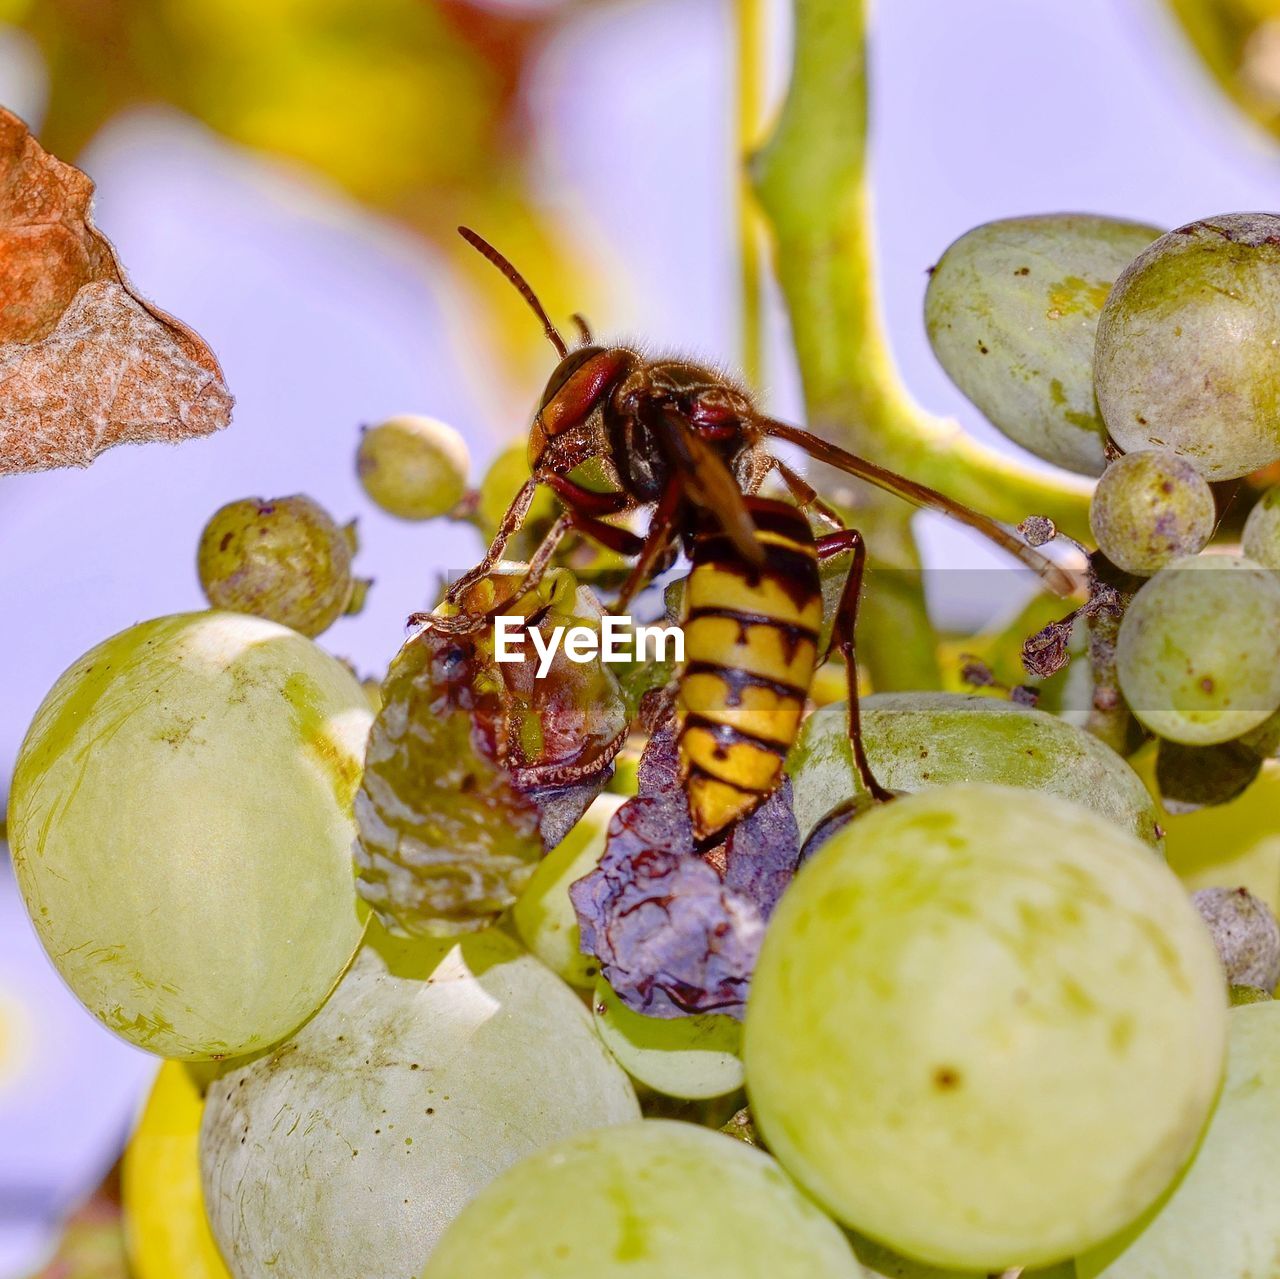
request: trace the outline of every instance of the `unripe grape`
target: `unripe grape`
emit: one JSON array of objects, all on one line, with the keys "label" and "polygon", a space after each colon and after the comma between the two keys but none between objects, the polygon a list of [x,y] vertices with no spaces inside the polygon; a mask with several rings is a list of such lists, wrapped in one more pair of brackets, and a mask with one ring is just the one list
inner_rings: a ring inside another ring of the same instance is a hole
[{"label": "unripe grape", "polygon": [[1241,984],[1231,984],[1228,989],[1229,1002],[1232,1007],[1236,1007],[1270,1001],[1273,997],[1271,992],[1254,986]]},{"label": "unripe grape", "polygon": [[1242,548],[1244,554],[1269,568],[1280,569],[1280,484],[1266,491],[1250,512],[1243,531]]},{"label": "unripe grape", "polygon": [[562,842],[539,862],[512,911],[513,921],[524,944],[561,978],[576,987],[593,990],[599,973],[599,962],[594,956],[582,953],[577,916],[568,892],[569,886],[595,869],[603,853],[610,821],[624,800],[622,795],[606,794],[598,796]]},{"label": "unripe grape", "polygon": [[805,864],[770,922],[749,995],[744,1044],[749,1103],[764,1140],[786,1169],[845,1224],[908,1256],[937,1265],[1000,1272],[1011,1265],[1054,1263],[1106,1238],[1152,1204],[1189,1155],[1214,1099],[1222,1068],[1226,1011],[1220,962],[1180,883],[1148,848],[1101,817],[1050,795],[982,784],[941,787],[894,800],[851,821]]},{"label": "unripe grape", "polygon": [[10,796],[9,834],[18,883],[41,940],[63,978],[90,1011],[120,1036],[163,1057],[192,1059],[232,1056],[267,1047],[287,1034],[321,1005],[351,958],[363,929],[351,869],[352,807],[371,718],[361,686],[340,662],[297,633],[258,618],[230,613],[196,613],[144,622],[100,644],[71,666],[45,698],[21,748]]},{"label": "unripe grape", "polygon": [[464,438],[451,426],[426,416],[402,415],[362,431],[357,454],[357,474],[367,494],[383,511],[406,520],[427,520],[447,514],[458,504],[465,492],[471,462]]},{"label": "unripe grape", "polygon": [[1076,1258],[1078,1279],[1259,1279],[1276,1274],[1276,1259],[1280,1254],[1280,1200],[1274,1192],[1275,1169],[1280,1161],[1280,1003],[1267,1001],[1234,1009],[1229,1016],[1229,1046],[1226,1077],[1210,1121],[1189,1167],[1157,1207],[1101,1246]]},{"label": "unripe grape", "polygon": [[[964,781],[984,781],[1051,793],[1091,809],[1153,846],[1159,846],[1155,805],[1134,769],[1094,735],[1045,712],[984,696],[931,692],[877,693],[860,700],[863,740],[874,775],[888,790],[908,792]],[[827,814],[853,796],[854,776],[845,702],[824,705],[806,720],[787,762],[802,843]]]},{"label": "unripe grape", "polygon": [[352,536],[309,497],[299,495],[266,501],[256,498],[238,500],[221,507],[206,524],[199,543],[197,566],[202,588],[212,607],[256,615],[289,627],[312,638],[323,632],[349,607],[356,584],[352,572]]},{"label": "unripe grape", "polygon": [[648,1120],[571,1138],[511,1168],[480,1194],[449,1229],[421,1279],[689,1279],[861,1279],[863,1273],[840,1231],[786,1178],[771,1158],[745,1143],[694,1125],[668,1120]]},{"label": "unripe grape", "polygon": [[1103,470],[1105,429],[1096,411],[1092,372],[1094,337],[1097,320],[1111,284],[1132,259],[1161,234],[1156,227],[1088,215],[1055,215],[996,221],[971,230],[949,248],[931,275],[926,301],[926,324],[935,355],[958,388],[1008,437],[1041,457],[1080,473],[1097,475]]},{"label": "unripe grape", "polygon": [[720,1013],[670,1018],[647,1017],[626,1007],[603,978],[596,984],[593,1005],[597,1029],[605,1044],[630,1076],[656,1091],[671,1096],[692,1099],[720,1097],[742,1086],[743,1073],[740,1055],[741,1025],[736,1019]]},{"label": "unripe grape", "polygon": [[1266,213],[1235,213],[1196,222],[1167,234],[1139,255],[1118,279],[1104,307],[1097,331],[1095,382],[1099,408],[1113,439],[1126,452],[1155,448],[1172,450],[1188,458],[1208,480],[1241,477],[1280,458],[1280,363],[1275,356],[1280,337],[1280,216]]},{"label": "unripe grape", "polygon": [[1209,888],[1193,893],[1193,902],[1208,926],[1223,963],[1228,984],[1250,986],[1271,992],[1280,982],[1280,926],[1268,906],[1244,889]]},{"label": "unripe grape", "polygon": [[596,1036],[586,1009],[568,987],[502,933],[478,933],[456,941],[395,941],[371,923],[369,941],[325,1007],[288,1043],[225,1074],[210,1088],[200,1141],[205,1197],[212,1231],[236,1279],[318,1279],[322,1276],[401,1279],[418,1274],[449,1222],[493,1177],[518,1160],[572,1134],[639,1118],[633,1087]]},{"label": "unripe grape", "polygon": [[1188,745],[1204,745],[1231,740],[1264,723],[1280,706],[1280,663],[1277,659],[1277,637],[1280,633],[1280,575],[1244,557],[1208,554],[1176,560],[1149,580],[1130,602],[1120,629],[1116,651],[1119,684],[1132,711],[1143,724],[1158,735]]},{"label": "unripe grape", "polygon": [[1216,520],[1216,508],[1212,488],[1189,461],[1169,451],[1142,451],[1123,455],[1109,466],[1098,482],[1090,507],[1090,525],[1100,550],[1118,567],[1131,574],[1150,575],[1176,558],[1199,553],[1211,540]]}]

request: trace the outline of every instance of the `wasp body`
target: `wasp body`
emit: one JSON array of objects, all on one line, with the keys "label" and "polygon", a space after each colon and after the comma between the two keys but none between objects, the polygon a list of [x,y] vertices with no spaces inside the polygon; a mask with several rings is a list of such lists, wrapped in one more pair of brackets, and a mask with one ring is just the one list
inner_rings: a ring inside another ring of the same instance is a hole
[{"label": "wasp body", "polygon": [[[681,359],[651,360],[625,347],[596,345],[581,319],[582,344],[571,351],[528,284],[508,261],[477,234],[461,227],[461,234],[503,273],[530,305],[560,358],[541,398],[529,435],[530,477],[511,503],[483,560],[451,586],[447,599],[456,605],[471,584],[493,573],[509,540],[522,527],[539,484],[552,488],[565,508],[532,556],[518,595],[538,584],[565,535],[575,531],[635,561],[614,608],[619,613],[683,548],[693,565],[686,589],[686,662],[677,686],[680,761],[697,839],[705,842],[748,813],[780,783],[785,755],[796,737],[819,653],[823,609],[817,564],[824,555],[852,549],[853,563],[831,632],[849,671],[849,715],[854,758],[866,791],[884,797],[865,762],[858,726],[854,625],[864,559],[862,541],[801,477],[767,449],[769,438],[782,439],[847,473],[968,525],[1017,557],[1063,595],[1075,592],[1076,581],[1008,529],[940,494],[759,411],[749,395],[715,370]],[[472,629],[503,610],[501,605],[482,615],[430,616],[440,629]],[[760,486],[776,471],[796,505],[760,498]],[[640,510],[650,513],[644,536],[609,520]],[[608,490],[579,483],[574,473],[587,462],[605,475]],[[815,539],[807,514],[830,524],[833,532]]]},{"label": "wasp body", "polygon": [[753,496],[746,502],[764,558],[759,566],[747,563],[730,540],[709,521],[695,536],[690,556],[692,567],[685,588],[685,661],[677,693],[679,759],[696,837],[703,841],[748,813],[779,784],[786,754],[796,740],[818,658],[823,609],[816,544],[807,519],[795,506]]}]

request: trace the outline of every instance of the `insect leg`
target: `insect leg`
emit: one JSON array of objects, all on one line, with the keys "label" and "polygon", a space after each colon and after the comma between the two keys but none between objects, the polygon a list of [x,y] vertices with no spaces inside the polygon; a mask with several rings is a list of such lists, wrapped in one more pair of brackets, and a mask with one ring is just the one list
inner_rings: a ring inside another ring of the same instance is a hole
[{"label": "insect leg", "polygon": [[489,548],[480,562],[451,585],[446,593],[445,600],[452,603],[471,585],[489,575],[500,560],[508,542],[521,528],[527,516],[540,481],[535,477],[530,477],[521,488],[505,512]]},{"label": "insect leg", "polygon": [[846,667],[847,685],[848,727],[854,763],[862,788],[876,801],[887,801],[893,797],[876,779],[868,762],[862,737],[856,651],[856,624],[866,556],[865,540],[857,529],[843,529],[817,539],[819,559],[828,558],[847,550],[853,552],[853,562],[838,603],[833,625],[833,645],[839,648]]},{"label": "insect leg", "polygon": [[678,482],[671,482],[665,489],[653,513],[643,546],[632,569],[619,593],[614,608],[616,614],[624,614],[636,594],[646,585],[660,557],[670,545],[674,529],[674,516],[680,500],[681,492]]},{"label": "insect leg", "polygon": [[764,434],[796,444],[811,456],[921,507],[938,511],[975,530],[1034,570],[1049,590],[1065,598],[1077,594],[1084,585],[1076,576],[1049,559],[1001,524],[947,497],[943,494],[857,456],[797,426],[770,418],[759,418],[756,423]]},{"label": "insect leg", "polygon": [[780,459],[773,458],[773,467],[781,476],[797,505],[804,511],[812,511],[837,530],[844,530],[844,520],[817,492],[807,481]]}]

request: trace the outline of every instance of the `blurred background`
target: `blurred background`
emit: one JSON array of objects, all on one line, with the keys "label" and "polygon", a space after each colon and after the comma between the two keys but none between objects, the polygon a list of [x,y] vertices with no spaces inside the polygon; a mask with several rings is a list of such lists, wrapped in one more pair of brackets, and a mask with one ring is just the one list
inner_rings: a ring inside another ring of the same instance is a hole
[{"label": "blurred background", "polygon": [[[1,479],[0,794],[30,716],[57,675],[89,645],[143,618],[203,606],[193,567],[196,542],[209,513],[232,498],[309,493],[342,519],[358,516],[363,548],[356,567],[376,579],[365,611],[328,631],[324,642],[366,673],[381,672],[403,638],[405,615],[431,602],[439,574],[477,559],[479,536],[465,525],[397,523],[364,500],[352,464],[359,426],[406,410],[444,418],[468,438],[478,477],[496,450],[521,435],[550,367],[549,353],[517,299],[452,233],[459,220],[473,224],[521,265],[557,317],[582,309],[600,331],[735,364],[740,358],[735,6],[730,0],[0,0],[0,102],[26,118],[48,149],[84,168],[98,184],[97,217],[139,289],[197,329],[216,350],[238,404],[231,430],[180,448],[115,449],[89,469]],[[927,407],[954,416],[993,446],[1013,451],[950,386],[930,355],[920,316],[926,269],[958,234],[991,217],[1075,209],[1118,214],[1171,226],[1226,209],[1280,207],[1280,0],[985,0],[890,0],[876,15],[873,69],[874,173],[887,326],[907,384]],[[62,1220],[114,1164],[155,1062],[117,1042],[80,1010],[45,963],[18,903],[6,860],[0,866],[0,1279],[40,1268]],[[769,294],[763,395],[776,415],[798,417],[801,403],[782,310]],[[987,550],[925,518],[919,530],[930,565],[989,567]],[[767,2],[770,103],[786,85],[789,6]],[[958,606],[971,627],[1008,602],[987,591]]]}]

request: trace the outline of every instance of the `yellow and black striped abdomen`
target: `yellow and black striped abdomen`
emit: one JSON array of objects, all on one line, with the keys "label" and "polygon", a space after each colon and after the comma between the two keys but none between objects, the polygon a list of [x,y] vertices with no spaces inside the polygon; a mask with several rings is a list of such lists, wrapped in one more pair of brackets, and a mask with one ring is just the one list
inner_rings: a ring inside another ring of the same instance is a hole
[{"label": "yellow and black striped abdomen", "polygon": [[766,559],[760,568],[748,564],[725,535],[714,527],[696,536],[685,597],[685,667],[680,679],[677,707],[679,756],[696,838],[704,841],[748,813],[780,783],[786,753],[795,740],[815,667],[823,610],[814,540],[804,513],[784,503],[750,496],[747,500]]}]

